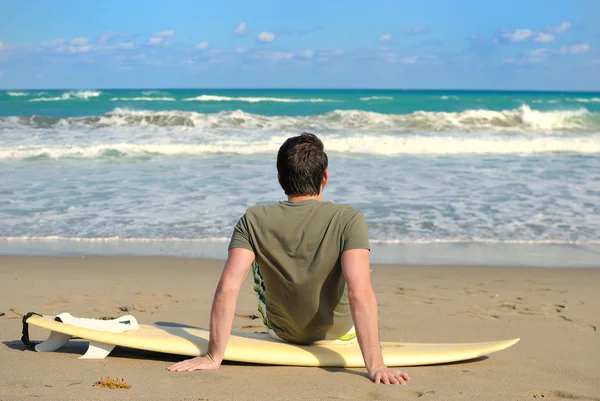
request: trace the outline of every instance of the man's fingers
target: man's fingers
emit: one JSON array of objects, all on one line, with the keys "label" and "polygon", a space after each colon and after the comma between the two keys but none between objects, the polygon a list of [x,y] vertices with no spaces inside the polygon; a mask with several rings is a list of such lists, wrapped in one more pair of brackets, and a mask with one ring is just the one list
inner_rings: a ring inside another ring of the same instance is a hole
[{"label": "man's fingers", "polygon": [[375,383],[378,384],[381,382],[381,373],[377,373],[375,376]]},{"label": "man's fingers", "polygon": [[390,384],[400,384],[400,383],[399,379],[394,376],[391,376],[389,380],[390,382]]},{"label": "man's fingers", "polygon": [[410,377],[409,377],[408,373],[404,372],[401,372],[401,377],[406,381],[410,381]]},{"label": "man's fingers", "polygon": [[194,363],[188,360],[177,363],[168,368],[167,369],[171,371],[184,371],[189,370],[190,367],[194,365]]},{"label": "man's fingers", "polygon": [[170,371],[184,371],[186,369],[186,365],[177,365],[169,368]]}]

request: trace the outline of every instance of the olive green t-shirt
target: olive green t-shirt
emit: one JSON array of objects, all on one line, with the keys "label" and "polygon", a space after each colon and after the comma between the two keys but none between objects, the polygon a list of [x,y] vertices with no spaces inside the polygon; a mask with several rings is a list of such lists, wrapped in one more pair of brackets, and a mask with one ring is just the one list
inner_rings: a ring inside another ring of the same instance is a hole
[{"label": "olive green t-shirt", "polygon": [[349,308],[346,285],[341,266],[341,254],[348,249],[370,249],[367,224],[363,214],[352,206],[320,201],[311,199],[298,202],[283,201],[272,204],[250,207],[236,225],[228,248],[243,248],[253,251],[264,282],[268,320],[276,334],[283,340],[300,343],[308,343],[320,340],[335,339],[347,333],[353,325]]}]

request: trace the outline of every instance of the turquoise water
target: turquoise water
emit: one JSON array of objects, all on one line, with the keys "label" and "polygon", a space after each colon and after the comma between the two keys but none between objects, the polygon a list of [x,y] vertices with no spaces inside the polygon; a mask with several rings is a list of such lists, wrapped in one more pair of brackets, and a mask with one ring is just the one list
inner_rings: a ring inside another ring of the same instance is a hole
[{"label": "turquoise water", "polygon": [[196,241],[224,244],[239,216],[252,204],[276,201],[284,196],[276,181],[275,155],[284,138],[311,130],[322,138],[331,161],[331,180],[325,192],[326,199],[355,205],[365,212],[374,244],[517,244],[521,246],[546,244],[575,247],[600,244],[600,93],[310,90],[80,90],[0,92],[0,241],[71,239],[75,241]]},{"label": "turquoise water", "polygon": [[339,110],[358,110],[389,114],[407,114],[420,111],[435,112],[461,112],[472,110],[508,111],[526,105],[535,110],[545,111],[568,110],[576,111],[584,109],[594,113],[600,112],[600,93],[552,92],[443,91],[351,90],[196,90],[178,89],[174,90],[106,90],[68,91],[61,90],[45,91],[10,91],[0,92],[0,116],[37,115],[58,117],[95,116],[108,113],[117,108],[142,109],[156,111],[175,110],[204,113],[241,110],[248,113],[269,116],[285,115],[290,116],[317,115]]}]

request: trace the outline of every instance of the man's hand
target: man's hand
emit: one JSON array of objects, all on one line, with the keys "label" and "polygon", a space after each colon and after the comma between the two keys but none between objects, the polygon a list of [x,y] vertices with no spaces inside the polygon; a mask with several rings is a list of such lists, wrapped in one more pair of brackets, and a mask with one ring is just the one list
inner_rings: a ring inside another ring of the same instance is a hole
[{"label": "man's hand", "polygon": [[219,368],[220,364],[215,361],[208,353],[207,355],[194,358],[182,361],[171,366],[167,368],[167,370],[180,372],[184,371],[207,370],[215,370]]},{"label": "man's hand", "polygon": [[405,372],[384,366],[372,368],[369,374],[369,378],[379,385],[379,383],[388,384],[396,384],[405,385],[410,379],[407,373]]}]

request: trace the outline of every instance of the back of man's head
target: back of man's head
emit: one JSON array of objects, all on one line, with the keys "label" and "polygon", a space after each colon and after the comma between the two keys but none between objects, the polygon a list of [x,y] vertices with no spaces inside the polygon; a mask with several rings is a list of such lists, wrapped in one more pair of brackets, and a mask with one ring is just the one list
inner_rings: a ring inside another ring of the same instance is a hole
[{"label": "back of man's head", "polygon": [[279,175],[279,181],[286,195],[305,196],[315,196],[319,194],[321,189],[321,185],[325,171],[328,166],[328,158],[322,142],[316,135],[309,133],[303,133],[301,135],[287,139],[280,148],[277,157],[277,168]]}]

